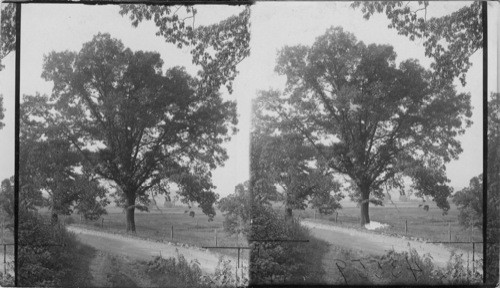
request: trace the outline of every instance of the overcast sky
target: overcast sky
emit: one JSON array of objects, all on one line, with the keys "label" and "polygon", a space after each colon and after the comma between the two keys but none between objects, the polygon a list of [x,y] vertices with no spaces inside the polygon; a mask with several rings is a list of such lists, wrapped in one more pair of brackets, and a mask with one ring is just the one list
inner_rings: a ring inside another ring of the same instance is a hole
[{"label": "overcast sky", "polygon": [[[363,19],[361,12],[350,8],[347,2],[259,2],[252,7],[251,26],[251,55],[238,66],[240,73],[234,83],[234,91],[231,96],[224,90],[225,98],[237,100],[239,117],[239,132],[227,145],[229,159],[224,166],[214,172],[214,182],[220,195],[224,196],[234,191],[234,186],[248,179],[249,156],[250,101],[257,91],[271,88],[283,89],[285,79],[274,72],[276,53],[282,46],[301,44],[310,45],[331,26],[341,26],[365,43],[390,44],[394,46],[398,63],[409,58],[417,58],[424,67],[429,67],[430,60],[424,57],[424,50],[420,41],[412,42],[387,27],[388,22],[384,15],[376,15],[369,20]],[[49,51],[78,50],[98,32],[107,32],[133,50],[155,51],[160,53],[166,68],[176,65],[186,66],[188,72],[194,74],[198,69],[191,64],[191,56],[188,49],[179,50],[155,35],[156,29],[153,23],[141,23],[137,29],[132,27],[128,18],[118,15],[119,7],[114,5],[98,6],[42,4],[22,5],[21,94],[50,94],[52,85],[41,78],[43,58]],[[482,172],[482,51],[477,51],[471,59],[473,64],[467,75],[467,86],[463,87],[456,81],[458,92],[471,92],[474,123],[461,138],[463,149],[460,159],[447,165],[448,176],[455,190],[465,187],[471,178]],[[3,152],[0,168],[0,180],[13,175],[14,165],[14,53],[5,58],[6,69],[0,73],[0,85],[6,110],[4,122],[6,126],[0,132],[0,148]],[[244,7],[205,6],[198,7],[197,24],[211,24],[242,11]],[[490,71],[496,71],[497,62],[498,3],[489,2],[490,9],[489,24]],[[456,10],[470,2],[439,2],[431,3],[427,17],[444,15]],[[497,73],[489,73],[490,91],[498,91]]]}]

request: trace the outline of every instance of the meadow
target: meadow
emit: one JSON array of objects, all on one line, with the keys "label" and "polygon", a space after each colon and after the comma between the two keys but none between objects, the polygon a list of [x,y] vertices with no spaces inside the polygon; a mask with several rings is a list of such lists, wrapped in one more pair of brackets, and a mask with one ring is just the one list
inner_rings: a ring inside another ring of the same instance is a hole
[{"label": "meadow", "polygon": [[[228,247],[249,246],[246,240],[243,236],[235,235],[230,235],[223,230],[223,222],[224,218],[219,210],[213,220],[209,222],[209,218],[202,213],[201,209],[195,208],[189,209],[189,211],[194,211],[194,217],[190,217],[187,207],[178,206],[169,208],[161,207],[152,209],[148,212],[135,211],[135,216],[136,232],[135,236],[142,238],[151,239],[157,241],[164,241],[200,247],[213,246],[224,246]],[[79,215],[60,216],[62,221],[68,223],[72,223],[93,229],[122,234],[126,233],[126,228],[125,215],[119,207],[107,207],[108,214],[95,221],[81,219]],[[237,256],[237,249],[210,249],[224,255]],[[242,250],[240,256],[247,258],[248,254],[247,250]]]}]

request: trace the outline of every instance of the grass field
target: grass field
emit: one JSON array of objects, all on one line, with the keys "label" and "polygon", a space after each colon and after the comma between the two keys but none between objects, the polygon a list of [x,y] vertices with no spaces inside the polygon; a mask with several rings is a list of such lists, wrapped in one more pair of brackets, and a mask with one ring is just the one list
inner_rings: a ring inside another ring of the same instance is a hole
[{"label": "grass field", "polygon": [[[370,206],[369,210],[370,216],[370,220],[390,225],[388,227],[374,230],[390,234],[420,238],[429,241],[449,241],[449,227],[452,235],[451,241],[469,241],[471,236],[471,231],[470,227],[466,229],[459,224],[458,219],[459,212],[456,206],[450,203],[451,207],[447,215],[442,215],[442,210],[437,207],[433,202],[429,204],[429,210],[426,211],[419,207],[417,202],[396,202],[397,209],[392,203],[385,206]],[[360,208],[353,205],[347,205],[338,211],[337,222],[335,222],[336,214],[326,216],[316,213],[316,219],[321,219],[327,221],[331,224],[346,227],[360,228]],[[310,209],[294,211],[294,215],[304,218],[314,218],[314,210]],[[482,230],[475,228],[472,231],[472,237],[473,241],[482,241]],[[472,250],[472,244],[453,244],[455,247],[467,250]],[[482,251],[482,244],[476,244],[476,251]],[[407,234],[405,231],[405,221],[407,221]]]},{"label": "grass field", "polygon": [[[209,222],[207,216],[202,213],[200,209],[195,208],[190,210],[195,212],[195,216],[191,217],[188,213],[183,213],[188,209],[185,207],[179,207],[165,208],[161,207],[160,210],[154,209],[150,212],[135,211],[136,236],[143,238],[187,244],[200,247],[209,246],[216,246],[215,239],[217,233],[217,246],[247,246],[248,244],[244,237],[236,235],[229,235],[223,231],[223,215],[218,211],[213,221]],[[74,215],[70,216],[76,224],[96,229],[118,233],[126,233],[126,227],[125,216],[121,208],[107,207],[108,214],[95,221],[80,221],[79,215]],[[213,250],[225,255],[237,256],[237,249],[214,249]],[[247,258],[247,251],[243,250],[241,256]],[[61,220],[68,217],[63,216]],[[172,236],[172,226],[173,228],[173,239]]]}]

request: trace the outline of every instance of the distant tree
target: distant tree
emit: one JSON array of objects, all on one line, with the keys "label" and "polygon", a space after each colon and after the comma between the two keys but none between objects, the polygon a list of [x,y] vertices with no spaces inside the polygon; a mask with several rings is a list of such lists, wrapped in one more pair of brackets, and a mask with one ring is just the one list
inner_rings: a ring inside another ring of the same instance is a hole
[{"label": "distant tree", "polygon": [[66,141],[85,159],[86,165],[100,178],[115,182],[126,209],[127,231],[135,232],[134,209],[140,207],[147,207],[148,191],[163,179],[176,183],[180,188],[179,194],[187,201],[198,202],[204,213],[211,218],[216,214],[213,205],[217,198],[211,179],[211,170],[222,164],[227,158],[227,153],[221,144],[230,139],[230,135],[236,131],[236,107],[234,102],[222,100],[218,86],[188,75],[183,68],[169,68],[164,75],[161,68],[163,63],[158,53],[138,51],[134,52],[124,47],[121,41],[114,39],[108,34],[97,34],[91,41],[84,44],[80,52],[52,52],[45,59],[43,77],[54,83],[51,99],[58,114],[53,123],[59,123],[65,137],[60,139]]},{"label": "distant tree", "polygon": [[0,95],[0,131],[5,125],[1,120],[3,120],[5,115],[4,114],[5,109],[3,107],[3,97],[4,96]]},{"label": "distant tree", "polygon": [[471,66],[470,57],[477,51],[482,49],[483,43],[482,16],[481,1],[474,1],[469,5],[464,6],[457,11],[441,17],[434,17],[427,19],[427,14],[431,1],[408,2],[404,1],[371,1],[369,2],[354,2],[351,7],[361,9],[364,18],[369,19],[374,13],[384,13],[391,22],[387,27],[398,30],[398,34],[407,36],[412,42],[416,39],[424,39],[423,43],[426,56],[431,58],[435,61],[430,65],[438,79],[449,80],[459,77],[462,85],[466,85],[466,74]]},{"label": "distant tree", "polygon": [[260,152],[260,157],[254,157],[252,168],[264,170],[267,177],[261,179],[267,181],[268,193],[275,195],[276,199],[284,203],[286,218],[291,219],[293,209],[305,209],[308,201],[314,208],[318,208],[322,214],[331,214],[336,209],[341,207],[338,201],[342,198],[339,193],[340,185],[331,175],[325,172],[323,163],[315,160],[316,152],[313,147],[301,134],[293,133],[274,134],[280,127],[275,127],[276,123],[264,113],[266,109],[259,109],[266,103],[268,94],[263,93],[254,101],[251,141],[250,147]]},{"label": "distant tree", "polygon": [[245,183],[237,185],[233,194],[231,194],[219,200],[218,207],[224,216],[224,220],[223,224],[224,230],[232,234],[239,234],[248,235],[250,230],[251,208],[251,195],[249,189],[249,183],[247,180]]},{"label": "distant tree", "polygon": [[13,219],[14,215],[14,177],[4,179],[1,183],[0,190],[0,206],[3,212],[2,214],[6,214],[9,218]]},{"label": "distant tree", "polygon": [[331,171],[348,176],[354,182],[354,194],[361,205],[361,225],[369,223],[368,203],[381,204],[383,184],[391,188],[398,188],[403,186],[403,176],[408,176],[412,181],[416,197],[428,195],[433,197],[439,207],[446,212],[449,208],[448,197],[453,189],[446,185],[449,181],[445,173],[445,163],[457,158],[462,151],[461,144],[455,137],[462,134],[471,123],[470,94],[457,94],[451,82],[434,83],[432,73],[421,67],[416,60],[405,60],[396,68],[395,61],[396,55],[391,45],[367,45],[357,41],[354,35],[344,32],[342,28],[329,28],[325,34],[317,38],[311,47],[303,46],[285,47],[279,52],[276,71],[287,78],[286,87],[283,95],[274,91],[269,92],[267,104],[262,106],[279,125],[281,133],[299,133],[315,148],[317,155]]},{"label": "distant tree", "polygon": [[[82,167],[82,159],[78,152],[66,141],[56,126],[43,119],[47,119],[53,106],[48,101],[48,97],[38,95],[34,96],[25,95],[21,104],[20,163],[19,169],[20,185],[20,203],[23,208],[33,210],[39,207],[48,206],[54,214],[69,214],[75,209],[89,219],[96,219],[102,214],[106,213],[104,208],[109,202],[105,196],[106,191],[89,172],[86,167]],[[42,191],[48,193],[48,198],[44,197]],[[76,172],[79,166],[82,172]]]},{"label": "distant tree", "polygon": [[459,223],[464,226],[469,227],[473,225],[482,229],[483,209],[483,175],[481,174],[472,178],[470,181],[469,187],[464,188],[453,195],[453,202],[457,205],[459,212]]}]

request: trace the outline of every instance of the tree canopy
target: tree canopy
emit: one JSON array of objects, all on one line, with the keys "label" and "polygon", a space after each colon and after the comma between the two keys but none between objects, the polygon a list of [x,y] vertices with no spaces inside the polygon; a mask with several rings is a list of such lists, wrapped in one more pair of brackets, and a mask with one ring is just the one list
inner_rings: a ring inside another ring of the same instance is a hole
[{"label": "tree canopy", "polygon": [[[51,121],[50,112],[53,107],[48,101],[48,97],[39,95],[31,96],[25,95],[21,104],[20,163],[19,170],[20,184],[20,203],[23,208],[32,210],[46,205],[53,213],[62,214],[70,214],[75,209],[87,219],[96,219],[106,212],[104,208],[109,202],[106,197],[105,190],[91,174],[86,167],[82,167],[82,158],[72,145],[65,140],[59,128]],[[48,197],[43,196],[44,191]],[[78,172],[79,167],[82,171]]]},{"label": "tree canopy", "polygon": [[318,209],[323,214],[331,214],[336,209],[341,207],[338,201],[342,198],[339,192],[340,185],[327,171],[321,161],[316,161],[314,148],[301,134],[293,133],[274,133],[277,128],[273,118],[266,115],[266,109],[260,109],[267,104],[267,98],[272,94],[263,93],[254,101],[251,138],[252,158],[252,169],[262,170],[255,173],[264,176],[259,179],[259,183],[267,188],[262,192],[270,194],[269,198],[283,202],[287,216],[291,218],[293,209],[306,209],[308,202],[313,207]]},{"label": "tree canopy", "polygon": [[[201,25],[197,27],[195,23],[197,9],[191,6],[177,6],[125,4],[121,6],[120,14],[129,16],[133,26],[137,27],[144,20],[153,20],[158,29],[156,35],[164,38],[166,42],[174,44],[181,48],[188,45],[191,49],[193,64],[201,66],[198,76],[205,89],[213,89],[218,90],[221,85],[225,85],[229,92],[232,93],[232,83],[238,73],[235,66],[250,54],[250,48],[249,44],[250,38],[250,7],[246,7],[239,15],[232,16],[218,23],[206,26]],[[181,15],[180,10],[184,7],[185,13]]]},{"label": "tree canopy", "polygon": [[7,4],[1,4],[1,11],[0,20],[1,18],[0,27],[0,72],[4,67],[1,62],[9,53],[15,50],[16,40],[16,26],[15,24],[16,20],[15,13],[16,9],[14,4],[11,3]]},{"label": "tree canopy", "polygon": [[339,27],[329,29],[309,47],[302,45],[284,48],[279,52],[276,68],[278,74],[286,76],[287,81],[284,93],[269,92],[267,103],[261,107],[272,114],[278,131],[292,131],[298,133],[314,147],[318,158],[322,158],[328,168],[335,172],[348,176],[354,184],[354,194],[362,207],[362,224],[368,223],[368,201],[380,205],[383,187],[402,187],[403,175],[411,177],[416,197],[432,196],[439,207],[446,212],[449,208],[448,198],[452,190],[447,184],[449,181],[445,173],[445,163],[457,158],[463,150],[456,136],[462,134],[471,123],[470,94],[457,93],[450,82],[435,82],[432,73],[420,66],[416,60],[406,60],[395,66],[396,54],[390,45],[366,45]]},{"label": "tree canopy", "polygon": [[53,52],[45,57],[43,78],[54,83],[53,92],[50,98],[58,115],[51,118],[51,122],[57,124],[66,141],[84,157],[87,168],[103,179],[113,181],[121,190],[126,201],[128,229],[135,231],[133,215],[137,200],[147,206],[148,198],[147,191],[163,179],[169,179],[180,187],[179,194],[187,201],[198,202],[204,213],[213,218],[215,212],[212,205],[217,199],[211,179],[211,170],[222,164],[228,157],[221,144],[230,139],[230,135],[236,131],[236,104],[222,99],[217,87],[208,87],[204,79],[188,75],[182,67],[168,68],[164,74],[162,69],[163,63],[158,53],[139,51],[133,52],[108,34],[97,34],[91,41],[84,44],[80,52]]},{"label": "tree canopy", "polygon": [[458,216],[460,224],[466,227],[470,227],[472,225],[482,228],[483,210],[483,175],[481,174],[470,180],[469,186],[459,191],[453,195],[453,201],[457,206],[460,212]]},{"label": "tree canopy", "polygon": [[403,1],[367,1],[365,2],[354,2],[351,7],[361,9],[364,18],[369,19],[374,13],[384,13],[391,22],[387,28],[398,30],[398,34],[406,36],[412,41],[422,38],[426,56],[435,60],[430,66],[435,72],[436,77],[445,80],[452,80],[457,76],[463,85],[466,85],[466,73],[471,66],[470,57],[483,46],[483,36],[481,8],[482,1],[474,1],[469,5],[462,7],[457,11],[441,17],[434,17],[427,19],[427,11],[430,5],[430,1],[407,2]]}]

